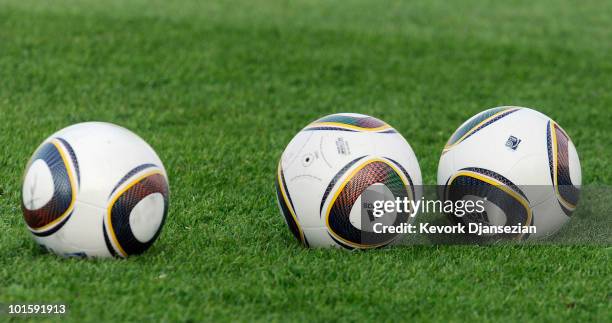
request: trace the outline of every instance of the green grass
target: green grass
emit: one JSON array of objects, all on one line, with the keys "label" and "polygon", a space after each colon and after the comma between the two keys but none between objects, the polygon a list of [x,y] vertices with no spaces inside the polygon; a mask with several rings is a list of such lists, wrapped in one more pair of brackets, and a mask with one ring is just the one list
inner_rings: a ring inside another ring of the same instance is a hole
[{"label": "green grass", "polygon": [[[200,4],[196,1],[70,1],[0,0],[0,263],[0,302],[68,302],[70,321],[213,320],[369,320],[452,321],[467,320],[608,321],[612,319],[610,247],[585,246],[499,246],[495,247],[437,246],[400,247],[366,252],[303,249],[294,241],[277,210],[273,185],[276,163],[284,147],[300,128],[320,116],[337,112],[363,112],[388,121],[408,139],[417,154],[426,183],[434,183],[439,154],[450,133],[467,118],[483,109],[499,105],[532,106],[554,118],[569,132],[581,156],[584,184],[612,184],[611,160],[612,94],[612,7],[609,2],[507,1],[424,1],[407,4],[393,1],[226,1],[215,4]],[[114,122],[137,132],[155,148],[169,171],[172,192],[170,216],[159,240],[145,255],[124,261],[60,259],[39,250],[27,232],[19,208],[21,171],[34,148],[51,133],[70,124],[90,120]]]}]

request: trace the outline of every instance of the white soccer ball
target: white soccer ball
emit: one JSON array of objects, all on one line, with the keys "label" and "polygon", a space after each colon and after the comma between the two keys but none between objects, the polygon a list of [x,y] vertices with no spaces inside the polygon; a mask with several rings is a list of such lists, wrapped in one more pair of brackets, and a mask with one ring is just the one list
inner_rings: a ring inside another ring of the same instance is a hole
[{"label": "white soccer ball", "polygon": [[[364,215],[370,207],[362,197],[366,189],[373,188],[387,198],[406,196],[413,199],[420,198],[421,173],[417,159],[409,144],[397,131],[381,120],[361,114],[334,114],[322,118],[308,125],[293,138],[282,154],[278,167],[276,183],[279,207],[292,234],[303,244],[310,247],[343,247],[349,249],[360,249],[380,247],[397,242],[402,234],[387,234],[377,233],[372,230],[372,219]],[[396,224],[413,220],[403,214],[392,214],[386,220]]]},{"label": "white soccer ball", "polygon": [[161,161],[153,149],[142,139],[127,129],[108,123],[88,122],[69,126],[50,136],[37,149],[27,164],[22,187],[22,208],[26,225],[38,243],[55,253],[64,256],[101,257],[124,257],[142,253],[150,247],[159,235],[168,211],[169,193],[167,174]]},{"label": "white soccer ball", "polygon": [[[558,231],[568,220],[578,201],[581,178],[581,168],[576,148],[565,131],[554,121],[540,112],[527,108],[504,106],[484,111],[474,116],[461,125],[449,139],[440,158],[437,177],[438,184],[443,186],[443,197],[447,199],[466,198],[486,198],[485,212],[467,215],[457,220],[461,222],[475,222],[495,226],[535,226],[536,233],[503,235],[504,238],[524,239],[529,237],[536,238],[548,236]],[[454,194],[454,198],[449,198],[449,194]]]}]

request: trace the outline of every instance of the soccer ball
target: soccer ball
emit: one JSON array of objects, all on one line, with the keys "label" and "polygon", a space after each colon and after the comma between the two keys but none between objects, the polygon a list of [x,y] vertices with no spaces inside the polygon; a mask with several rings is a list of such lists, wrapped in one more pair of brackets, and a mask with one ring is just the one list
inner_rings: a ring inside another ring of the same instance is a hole
[{"label": "soccer ball", "polygon": [[474,116],[461,125],[451,136],[443,150],[439,163],[437,181],[441,188],[442,199],[485,199],[485,212],[470,214],[455,220],[466,223],[479,223],[492,226],[535,226],[536,233],[499,234],[488,238],[505,238],[520,239],[545,237],[557,232],[568,220],[578,201],[581,181],[581,168],[576,148],[565,131],[555,122],[540,112],[527,108],[504,106],[484,111]]},{"label": "soccer ball", "polygon": [[[397,131],[381,120],[366,115],[345,113],[326,116],[308,125],[293,138],[282,154],[277,171],[276,185],[279,208],[291,232],[299,242],[308,247],[343,247],[349,249],[361,249],[381,247],[399,241],[400,234],[385,234],[372,231],[371,207],[362,196],[371,188],[386,200],[398,197],[420,198],[418,188],[421,184],[421,175],[417,159],[409,144]],[[395,224],[412,221],[406,214],[393,214],[385,220]]]},{"label": "soccer ball", "polygon": [[70,126],[59,131],[49,137],[37,148],[26,167],[22,188],[22,209],[26,225],[37,242],[51,251],[62,256],[101,257],[124,257],[142,253],[152,245],[159,235],[168,211],[169,193],[167,174],[161,161],[152,148],[138,136],[126,129],[109,123],[89,122]]}]

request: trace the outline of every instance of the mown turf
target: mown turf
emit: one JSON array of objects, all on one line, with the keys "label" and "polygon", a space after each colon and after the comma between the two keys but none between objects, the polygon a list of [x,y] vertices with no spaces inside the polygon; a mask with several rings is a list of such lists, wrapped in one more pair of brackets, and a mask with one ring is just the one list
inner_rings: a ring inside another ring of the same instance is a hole
[{"label": "mown turf", "polygon": [[[71,321],[212,320],[382,320],[439,321],[484,320],[609,321],[612,317],[610,248],[589,246],[407,247],[351,253],[340,250],[304,250],[295,243],[276,208],[273,182],[276,163],[284,147],[299,129],[317,117],[337,112],[367,113],[388,121],[408,139],[417,154],[426,183],[434,183],[439,154],[446,139],[462,121],[481,110],[498,105],[532,106],[554,118],[569,132],[581,156],[584,184],[611,184],[612,70],[612,7],[609,2],[505,1],[426,1],[408,4],[391,1],[229,1],[206,5],[196,1],[70,1],[0,0],[0,302],[68,302]],[[172,191],[170,216],[158,242],[145,255],[127,260],[64,260],[40,251],[29,236],[18,209],[22,169],[36,145],[54,131],[73,123],[91,120],[109,121],[129,128],[143,137],[158,151],[169,172]]]}]

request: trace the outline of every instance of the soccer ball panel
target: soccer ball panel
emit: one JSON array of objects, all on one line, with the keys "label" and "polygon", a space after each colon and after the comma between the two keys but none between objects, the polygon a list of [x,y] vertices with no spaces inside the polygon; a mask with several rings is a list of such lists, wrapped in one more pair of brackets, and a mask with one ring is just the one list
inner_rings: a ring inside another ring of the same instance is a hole
[{"label": "soccer ball panel", "polygon": [[304,228],[304,233],[306,237],[310,247],[325,248],[331,248],[329,247],[338,248],[344,248],[332,239],[328,232],[327,227],[316,227],[314,228]]},{"label": "soccer ball panel", "polygon": [[[454,167],[461,169],[467,167],[473,167],[476,161],[479,168],[490,169],[506,176],[510,181],[527,184],[529,177],[525,176],[520,172],[509,172],[521,158],[535,154],[540,154],[544,156],[545,141],[543,141],[546,130],[546,124],[541,114],[529,109],[522,109],[514,108],[513,112],[506,115],[485,127],[477,131],[452,148],[456,152],[454,156]],[[540,163],[531,166],[538,168],[538,172],[546,173],[547,164]],[[549,180],[537,184],[544,185],[550,182]]]},{"label": "soccer ball panel", "polygon": [[570,139],[568,147],[568,156],[569,172],[571,183],[576,186],[580,186],[582,184],[581,167],[577,151],[572,141]]},{"label": "soccer ball panel", "polygon": [[162,223],[164,217],[165,205],[165,197],[160,193],[154,193],[145,197],[137,203],[130,213],[129,218],[129,225],[136,240],[141,243],[147,243],[155,236]]},{"label": "soccer ball panel", "polygon": [[25,208],[30,211],[42,208],[45,205],[52,199],[55,191],[53,177],[48,165],[41,158],[32,163],[28,170],[24,179],[24,183],[22,190],[23,203]]},{"label": "soccer ball panel", "polygon": [[[63,143],[56,139],[45,143],[39,147],[30,160],[27,166],[22,187],[22,209],[25,221],[31,232],[36,235],[50,235],[61,228],[72,214],[78,189],[78,176]],[[40,201],[47,200],[44,204]],[[51,177],[49,182],[49,172]],[[48,197],[51,192],[51,198]]]},{"label": "soccer ball panel", "polygon": [[448,150],[442,152],[439,162],[437,173],[437,184],[440,186],[445,185],[454,173],[455,169],[454,162],[454,150]]},{"label": "soccer ball panel", "polygon": [[[153,170],[136,177],[127,183],[125,187],[112,196],[104,218],[104,234],[116,253],[120,256],[125,257],[129,255],[140,254],[149,248],[155,240],[164,221],[168,206],[168,186],[165,178],[160,171]],[[148,197],[158,195],[162,198],[156,203],[148,203],[145,208],[136,209],[139,203]],[[143,238],[148,231],[153,231],[151,236],[144,241],[137,238],[136,231]],[[140,220],[136,222],[141,228],[135,228],[130,225],[134,222],[133,216]]]},{"label": "soccer ball panel", "polygon": [[36,241],[51,251],[59,255],[68,257],[72,256],[81,257],[109,257],[111,253],[105,248],[101,227],[101,221],[104,213],[104,209],[89,204],[81,203],[76,201],[73,214],[63,227],[52,234],[47,236],[34,236]]},{"label": "soccer ball panel", "polygon": [[519,159],[507,172],[511,181],[517,185],[520,185],[521,189],[529,196],[529,201],[531,205],[537,205],[553,197],[554,193],[548,165],[547,155],[543,153],[538,154],[531,154]]}]

